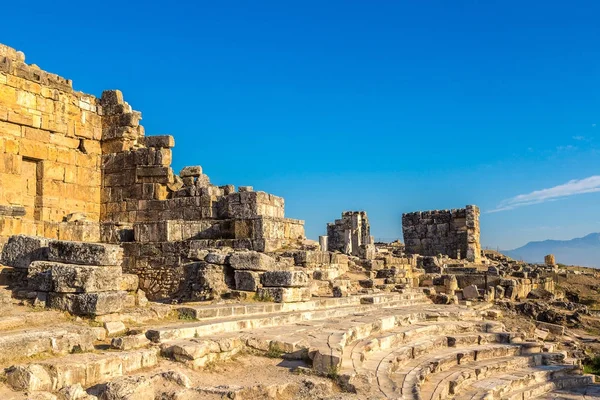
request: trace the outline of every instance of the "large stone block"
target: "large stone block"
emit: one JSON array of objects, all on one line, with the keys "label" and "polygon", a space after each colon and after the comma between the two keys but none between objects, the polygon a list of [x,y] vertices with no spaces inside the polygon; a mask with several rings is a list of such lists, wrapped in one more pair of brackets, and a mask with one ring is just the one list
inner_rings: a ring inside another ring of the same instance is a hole
[{"label": "large stone block", "polygon": [[317,264],[327,264],[331,263],[331,253],[326,251],[310,251],[302,250],[304,251],[299,251],[294,254],[294,258],[296,265]]},{"label": "large stone block", "polygon": [[139,278],[137,275],[133,274],[122,274],[120,278],[120,282],[118,290],[129,291],[136,291],[139,287]]},{"label": "large stone block", "polygon": [[232,254],[229,259],[231,267],[236,270],[243,270],[266,271],[273,270],[276,264],[274,259],[262,253],[252,251],[248,252],[237,252]]},{"label": "large stone block", "polygon": [[258,289],[258,296],[261,298],[270,300],[281,303],[294,302],[309,301],[311,298],[311,293],[309,288],[305,287],[295,287],[291,288],[277,287],[266,287]]},{"label": "large stone block", "polygon": [[34,364],[32,365],[20,365],[9,368],[6,373],[7,383],[13,390],[26,390],[37,391],[52,390],[53,387],[52,378],[49,372],[42,366]]},{"label": "large stone block", "polygon": [[144,137],[144,142],[147,147],[162,148],[173,148],[175,145],[174,137],[170,135],[158,135],[154,136],[148,136]]},{"label": "large stone block", "polygon": [[90,266],[85,266],[69,264],[53,263],[50,269],[53,291],[60,293],[79,293],[102,292],[119,290],[122,272],[121,267],[105,266],[106,267]]},{"label": "large stone block", "polygon": [[305,272],[301,271],[268,271],[263,274],[261,280],[263,285],[269,287],[303,287],[309,285],[309,276]]},{"label": "large stone block", "polygon": [[92,316],[120,312],[123,308],[126,292],[120,291],[108,291],[110,292],[88,293],[50,293],[49,297],[48,306],[54,308],[66,311],[76,315],[87,315]]},{"label": "large stone block", "polygon": [[27,268],[32,261],[39,260],[48,260],[48,244],[49,240],[41,237],[21,235],[10,236],[2,251],[0,258],[0,263],[17,268]]},{"label": "large stone block", "polygon": [[183,178],[188,177],[197,177],[201,175],[202,175],[203,171],[201,166],[186,166],[188,167],[184,167],[179,173],[179,176]]},{"label": "large stone block", "polygon": [[63,241],[53,240],[48,243],[49,248],[48,257],[49,261],[55,261],[64,263],[96,266],[117,266],[121,265],[123,255],[123,251],[121,247],[116,245],[97,243],[89,243],[69,241]]},{"label": "large stone block", "polygon": [[31,290],[45,292],[49,292],[53,290],[52,278],[50,269],[53,263],[45,261],[32,261],[27,270],[27,287]]},{"label": "large stone block", "polygon": [[475,299],[479,297],[478,289],[476,285],[469,285],[463,289],[463,298],[466,300]]},{"label": "large stone block", "polygon": [[259,273],[251,271],[245,271],[235,271],[234,274],[236,288],[237,290],[255,292],[259,288],[260,284],[260,277]]},{"label": "large stone block", "polygon": [[120,400],[124,399],[131,400],[138,400],[151,399],[155,398],[154,381],[148,377],[142,376],[125,376],[116,378],[108,383],[102,395],[102,399],[107,400]]}]

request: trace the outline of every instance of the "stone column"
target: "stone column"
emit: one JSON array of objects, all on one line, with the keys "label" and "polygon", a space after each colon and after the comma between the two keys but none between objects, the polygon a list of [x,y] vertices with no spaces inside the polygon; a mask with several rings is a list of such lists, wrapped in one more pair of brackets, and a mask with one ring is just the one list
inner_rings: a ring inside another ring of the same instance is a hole
[{"label": "stone column", "polygon": [[319,242],[321,251],[328,251],[328,236],[326,235],[322,235],[324,236],[319,236]]}]

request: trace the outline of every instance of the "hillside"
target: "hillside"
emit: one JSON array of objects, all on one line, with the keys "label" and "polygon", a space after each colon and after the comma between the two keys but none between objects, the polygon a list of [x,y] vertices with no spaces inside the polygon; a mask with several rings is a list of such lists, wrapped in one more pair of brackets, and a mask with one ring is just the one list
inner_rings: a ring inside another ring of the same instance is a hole
[{"label": "hillside", "polygon": [[543,262],[545,254],[554,254],[558,263],[593,267],[600,268],[600,233],[592,233],[581,238],[576,238],[569,240],[549,240],[530,242],[523,246],[513,250],[505,250],[501,252],[515,259],[534,263],[539,262]]}]

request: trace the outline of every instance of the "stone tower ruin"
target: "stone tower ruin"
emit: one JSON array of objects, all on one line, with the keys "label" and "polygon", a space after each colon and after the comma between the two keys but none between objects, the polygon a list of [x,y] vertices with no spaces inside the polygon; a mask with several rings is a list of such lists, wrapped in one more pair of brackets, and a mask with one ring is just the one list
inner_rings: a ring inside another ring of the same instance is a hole
[{"label": "stone tower ruin", "polygon": [[327,242],[329,251],[338,251],[348,255],[351,255],[363,258],[373,258],[375,252],[374,241],[370,233],[370,226],[366,211],[348,211],[342,213],[342,218],[337,220],[327,225]]},{"label": "stone tower ruin", "polygon": [[481,257],[479,217],[480,213],[478,206],[468,205],[462,209],[422,211],[403,214],[402,219],[403,234],[407,253],[429,256],[445,255],[455,259],[466,259],[473,262],[479,262]]}]

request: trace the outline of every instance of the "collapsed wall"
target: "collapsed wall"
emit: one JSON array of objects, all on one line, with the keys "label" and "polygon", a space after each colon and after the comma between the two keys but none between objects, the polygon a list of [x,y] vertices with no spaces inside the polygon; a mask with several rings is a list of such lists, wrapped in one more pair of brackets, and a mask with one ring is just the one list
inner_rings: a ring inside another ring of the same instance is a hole
[{"label": "collapsed wall", "polygon": [[342,213],[342,218],[327,224],[327,250],[332,251],[338,251],[345,254],[367,259],[374,258],[375,251],[374,240],[370,233],[370,226],[366,211],[348,211]]},{"label": "collapsed wall", "polygon": [[[0,237],[3,243],[12,234],[37,235],[55,239],[116,242],[133,240],[136,224],[146,232],[153,228],[143,225],[163,221],[177,221],[184,231],[179,236],[207,239],[241,240],[240,246],[262,251],[279,247],[304,238],[303,222],[284,218],[284,202],[282,198],[241,186],[237,193],[233,185],[217,186],[212,184],[200,167],[185,167],[178,176],[171,168],[173,136],[145,136],[144,128],[140,125],[141,113],[132,109],[118,90],[104,91],[100,99],[73,90],[71,81],[43,71],[34,65],[26,65],[23,53],[0,44],[0,187]],[[185,225],[184,220],[197,223]]]},{"label": "collapsed wall", "polygon": [[[182,281],[187,275],[177,248],[190,248],[188,242],[193,241],[196,247],[225,247],[263,252],[301,246],[305,239],[303,221],[285,218],[283,198],[242,186],[236,191],[233,185],[213,185],[200,166],[185,167],[177,175],[171,167],[174,138],[168,135],[146,136],[141,121],[141,113],[132,109],[119,90],[105,90],[99,98],[73,90],[71,81],[26,64],[24,54],[0,44],[0,248],[11,235],[22,234],[54,239],[89,242],[126,243],[123,266],[125,272],[137,272],[144,278],[141,282],[155,282],[163,279],[167,282]],[[173,293],[172,283],[166,283],[161,292]]]},{"label": "collapsed wall", "polygon": [[120,312],[127,306],[144,305],[147,301],[144,291],[138,290],[138,276],[122,274],[122,263],[123,251],[120,246],[107,244],[56,240],[24,235],[15,235],[10,237],[0,253],[0,263],[11,268],[4,268],[1,272],[11,274],[10,286],[20,298],[32,300],[34,306],[45,306],[69,312],[75,315],[96,316]]},{"label": "collapsed wall", "polygon": [[468,205],[463,209],[421,211],[402,214],[402,226],[406,252],[410,254],[417,254],[428,256],[446,255],[455,259],[466,259],[472,262],[480,262],[481,256],[479,217],[480,213],[478,206]]}]

